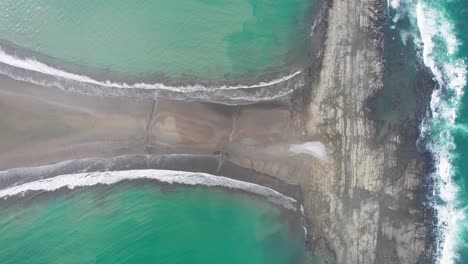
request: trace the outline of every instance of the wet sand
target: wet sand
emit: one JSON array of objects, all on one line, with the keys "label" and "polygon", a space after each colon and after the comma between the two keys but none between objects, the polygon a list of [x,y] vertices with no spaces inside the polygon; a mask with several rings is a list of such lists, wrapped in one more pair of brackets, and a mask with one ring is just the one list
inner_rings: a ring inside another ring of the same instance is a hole
[{"label": "wet sand", "polygon": [[[262,157],[258,159],[273,162],[280,160],[302,160],[293,167],[308,160],[302,156],[291,157],[288,151],[289,143],[301,142],[297,130],[297,126],[291,117],[293,113],[290,101],[279,101],[243,106],[230,106],[198,102],[189,102],[166,100],[147,100],[110,97],[95,97],[66,92],[55,88],[41,87],[0,75],[0,108],[4,114],[0,116],[0,172],[0,185],[4,187],[21,182],[27,182],[35,179],[79,172],[111,170],[110,171],[148,168],[208,173],[257,184],[271,188],[302,203],[302,188],[294,182],[290,183],[275,175],[287,175],[289,170],[275,171],[271,176],[254,170],[257,155]],[[14,168],[36,167],[45,165],[52,165],[47,167],[14,170]],[[84,158],[71,164],[67,162],[55,165],[57,163]],[[302,219],[295,214],[286,216]]]},{"label": "wet sand", "polygon": [[0,108],[2,112],[0,119],[0,169],[6,169],[15,167],[30,166],[52,163],[66,159],[73,159],[89,156],[96,157],[111,156],[126,153],[141,153],[144,148],[144,136],[145,127],[152,104],[148,101],[141,101],[112,98],[92,97],[68,94],[59,90],[31,85],[27,83],[14,81],[8,77],[0,76]]},{"label": "wet sand", "polygon": [[[138,154],[134,155],[126,155],[109,158],[91,158],[72,160],[49,165],[34,167],[12,169],[0,172],[0,189],[11,187],[19,183],[26,183],[48,178],[64,175],[80,173],[88,173],[108,171],[110,172],[135,170],[163,170],[187,172],[204,173],[217,176],[221,176],[270,188],[288,197],[292,198],[300,203],[302,200],[302,194],[299,186],[287,183],[279,179],[254,171],[254,170],[241,167],[232,162],[225,156],[220,154],[216,155],[168,154],[170,155],[147,155]],[[171,185],[166,183],[161,182],[162,185]],[[298,213],[300,208],[295,208]]]},{"label": "wet sand", "polygon": [[162,100],[157,101],[106,97],[94,97],[65,92],[54,88],[40,87],[26,82],[16,81],[4,76],[0,76],[0,108],[2,112],[0,120],[0,171],[17,167],[35,166],[88,157],[111,157],[127,154],[157,154],[180,153],[212,154],[242,145],[258,147],[282,140],[291,140],[286,131],[291,130],[290,111],[289,102],[275,102],[249,106],[227,106],[205,103]]}]

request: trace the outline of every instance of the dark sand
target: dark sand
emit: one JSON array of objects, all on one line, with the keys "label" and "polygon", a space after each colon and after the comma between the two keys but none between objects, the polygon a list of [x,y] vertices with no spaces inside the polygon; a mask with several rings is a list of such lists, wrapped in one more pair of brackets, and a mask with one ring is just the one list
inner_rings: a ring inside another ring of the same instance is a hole
[{"label": "dark sand", "polygon": [[[274,102],[248,106],[226,106],[206,103],[159,100],[155,101],[109,97],[94,97],[64,92],[58,89],[37,86],[24,82],[16,81],[4,76],[0,76],[0,108],[2,112],[0,119],[0,170],[49,164],[67,160],[91,157],[99,158],[130,154],[160,154],[177,153],[212,154],[216,152],[226,152],[231,149],[263,149],[279,142],[294,141],[289,132],[294,125],[290,119],[291,110],[288,102]],[[283,145],[280,149],[271,150],[285,156]]]},{"label": "dark sand", "polygon": [[90,158],[67,161],[49,165],[34,167],[13,169],[0,172],[0,188],[6,188],[17,184],[36,181],[42,179],[68,174],[110,171],[143,170],[150,169],[169,170],[206,173],[218,176],[222,176],[241,181],[253,183],[273,189],[285,195],[294,199],[300,203],[302,200],[301,190],[299,186],[287,183],[271,176],[260,173],[253,170],[241,167],[228,160],[225,155],[203,155],[181,154],[159,155],[127,155],[110,158]]}]

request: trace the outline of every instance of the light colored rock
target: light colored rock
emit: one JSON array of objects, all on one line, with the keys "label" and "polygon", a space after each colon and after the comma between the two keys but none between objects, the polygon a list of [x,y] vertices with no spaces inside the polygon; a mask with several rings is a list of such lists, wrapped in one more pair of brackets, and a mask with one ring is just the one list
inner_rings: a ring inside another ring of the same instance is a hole
[{"label": "light colored rock", "polygon": [[[422,255],[428,255],[425,246],[427,229],[419,227],[422,223],[419,205],[413,199],[421,180],[409,170],[403,171],[399,166],[397,150],[401,143],[401,138],[398,132],[379,145],[371,142],[376,135],[375,124],[366,118],[366,101],[383,87],[383,65],[380,59],[382,38],[375,33],[378,19],[375,15],[385,8],[385,4],[375,0],[334,0],[329,10],[327,35],[323,53],[322,69],[313,87],[307,131],[310,136],[327,138],[323,142],[327,148],[329,163],[325,166],[314,166],[309,180],[302,183],[316,186],[316,193],[306,193],[307,201],[319,204],[323,208],[330,208],[330,211],[313,206],[309,207],[313,224],[317,224],[313,231],[318,236],[325,237],[336,257],[336,263],[396,263],[416,263]],[[393,251],[397,251],[398,259],[389,259]],[[417,165],[409,161],[411,167]],[[384,243],[391,240],[395,243]],[[413,167],[414,170],[422,169]]]},{"label": "light colored rock", "polygon": [[289,147],[289,152],[291,155],[295,155],[304,154],[310,155],[318,159],[323,163],[327,163],[328,159],[325,145],[323,143],[319,142],[305,142],[307,143],[299,144],[291,144]]}]

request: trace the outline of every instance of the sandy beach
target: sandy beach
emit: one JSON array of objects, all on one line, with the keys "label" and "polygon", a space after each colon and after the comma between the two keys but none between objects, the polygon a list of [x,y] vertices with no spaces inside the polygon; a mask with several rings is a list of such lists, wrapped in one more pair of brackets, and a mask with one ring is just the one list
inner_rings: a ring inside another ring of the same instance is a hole
[{"label": "sandy beach", "polygon": [[210,154],[221,151],[239,143],[256,146],[293,139],[284,132],[291,128],[290,109],[288,101],[245,106],[226,106],[206,103],[159,100],[155,101],[106,97],[94,97],[64,92],[58,89],[37,86],[29,83],[16,81],[1,75],[0,103],[3,113],[9,113],[2,116],[0,166],[3,170],[17,167],[34,166],[87,157],[111,157],[126,154],[154,154],[183,153]]}]

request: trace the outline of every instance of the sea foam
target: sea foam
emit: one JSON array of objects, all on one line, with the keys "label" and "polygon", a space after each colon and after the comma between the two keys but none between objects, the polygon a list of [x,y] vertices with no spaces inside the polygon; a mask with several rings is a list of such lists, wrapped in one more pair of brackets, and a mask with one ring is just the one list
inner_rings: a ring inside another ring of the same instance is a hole
[{"label": "sea foam", "polygon": [[443,9],[420,0],[416,5],[415,12],[422,45],[422,55],[424,63],[431,71],[439,87],[432,94],[430,103],[431,115],[426,118],[422,125],[421,133],[431,138],[428,144],[435,161],[435,170],[433,177],[436,183],[436,194],[443,202],[436,203],[438,221],[437,262],[442,263],[453,263],[457,258],[457,250],[459,246],[462,222],[466,217],[464,211],[460,208],[458,200],[459,188],[453,180],[455,171],[453,161],[456,157],[454,151],[456,147],[451,131],[459,128],[455,123],[460,102],[466,82],[467,69],[465,60],[456,57],[459,43],[454,33],[454,27]]},{"label": "sea foam", "polygon": [[46,191],[51,192],[63,188],[73,189],[79,187],[84,187],[98,185],[112,185],[127,180],[147,179],[170,184],[197,185],[212,187],[222,187],[231,189],[244,191],[265,197],[271,202],[284,208],[296,211],[298,207],[298,202],[294,199],[286,196],[270,188],[255,184],[236,180],[220,176],[216,176],[204,173],[197,173],[177,171],[161,170],[129,170],[127,171],[115,171],[67,174],[54,177],[26,183],[10,187],[0,190],[0,198],[7,199],[10,197],[18,195],[24,195],[29,192],[38,191]]},{"label": "sea foam", "polygon": [[[156,98],[159,92],[170,92],[183,95],[174,97],[165,99],[177,99],[181,98],[186,99],[183,94],[191,94],[186,97],[194,99],[204,99],[208,101],[206,93],[219,93],[225,91],[231,92],[228,97],[232,101],[236,100],[243,101],[258,101],[273,100],[289,94],[298,86],[304,85],[302,81],[298,80],[296,85],[287,85],[287,82],[292,80],[300,76],[303,71],[297,70],[288,75],[273,80],[260,82],[252,85],[238,85],[230,86],[226,85],[214,86],[206,86],[197,84],[191,85],[172,86],[161,83],[136,83],[116,82],[109,80],[103,81],[92,78],[88,76],[73,73],[58,69],[39,61],[34,58],[21,58],[8,53],[0,47],[0,63],[18,69],[35,73],[55,78],[54,79],[45,81],[44,78],[34,78],[29,74],[17,74],[11,69],[0,68],[0,73],[7,75],[14,79],[33,83],[38,85],[58,87],[64,90],[75,91],[81,90],[66,86],[71,86],[71,82],[81,84],[85,86],[85,92],[96,95],[107,95],[105,94],[97,94],[91,90],[94,87],[100,87],[106,89],[117,89],[121,90],[130,89],[139,89],[153,91]],[[250,90],[265,88],[279,85],[284,86],[275,94],[264,92],[250,92],[247,97],[244,92],[237,95],[231,91]],[[65,85],[60,81],[67,81]],[[290,90],[285,88],[290,86]]]}]

